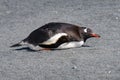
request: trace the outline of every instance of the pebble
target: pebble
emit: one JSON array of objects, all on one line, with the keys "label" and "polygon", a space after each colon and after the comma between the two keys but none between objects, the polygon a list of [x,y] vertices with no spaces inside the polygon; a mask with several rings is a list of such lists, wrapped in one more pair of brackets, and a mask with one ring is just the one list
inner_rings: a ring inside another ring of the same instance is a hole
[{"label": "pebble", "polygon": [[77,69],[77,66],[74,65],[72,68],[73,69]]},{"label": "pebble", "polygon": [[120,17],[116,17],[117,21],[119,18]]}]

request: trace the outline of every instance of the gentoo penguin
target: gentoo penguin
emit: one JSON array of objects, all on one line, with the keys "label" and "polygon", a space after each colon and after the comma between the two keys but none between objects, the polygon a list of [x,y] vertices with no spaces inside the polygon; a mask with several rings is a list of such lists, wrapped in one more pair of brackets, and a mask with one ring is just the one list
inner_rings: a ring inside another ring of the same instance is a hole
[{"label": "gentoo penguin", "polygon": [[35,50],[53,49],[65,49],[69,48],[80,47],[85,43],[88,38],[93,38],[91,37],[99,38],[100,36],[100,35],[93,33],[91,29],[86,27],[81,27],[73,24],[65,23],[56,22],[52,22],[47,24],[46,24],[35,30],[29,34],[29,36],[18,43],[11,46],[11,47],[15,47],[25,45],[29,47],[30,49]]}]

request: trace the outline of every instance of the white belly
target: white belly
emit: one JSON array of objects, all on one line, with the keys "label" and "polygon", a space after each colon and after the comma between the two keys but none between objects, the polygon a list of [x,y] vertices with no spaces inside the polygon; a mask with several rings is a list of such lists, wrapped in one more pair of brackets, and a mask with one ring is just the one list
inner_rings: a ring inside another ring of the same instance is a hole
[{"label": "white belly", "polygon": [[64,49],[77,47],[81,47],[84,43],[84,41],[78,41],[80,42],[74,41],[73,42],[69,42],[61,44],[57,49]]},{"label": "white belly", "polygon": [[[53,48],[56,49],[63,49],[74,48],[81,47],[84,43],[84,41],[78,41],[80,42],[74,41],[72,42],[67,42],[62,44],[57,48]],[[35,50],[39,50],[44,49],[38,45],[36,46],[35,46],[32,44],[27,43],[26,46],[28,46],[30,49]]]}]

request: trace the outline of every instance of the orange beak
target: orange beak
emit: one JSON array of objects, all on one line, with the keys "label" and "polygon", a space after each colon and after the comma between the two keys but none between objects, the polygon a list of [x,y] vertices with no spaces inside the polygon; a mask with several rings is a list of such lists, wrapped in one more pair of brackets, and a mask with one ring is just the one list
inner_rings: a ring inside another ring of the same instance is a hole
[{"label": "orange beak", "polygon": [[91,33],[91,37],[100,38],[100,35],[93,33]]}]

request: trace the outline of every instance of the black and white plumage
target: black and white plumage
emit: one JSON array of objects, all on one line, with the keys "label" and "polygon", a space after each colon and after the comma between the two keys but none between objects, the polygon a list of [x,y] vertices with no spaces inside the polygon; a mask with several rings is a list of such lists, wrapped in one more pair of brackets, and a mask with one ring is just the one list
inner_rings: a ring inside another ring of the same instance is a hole
[{"label": "black and white plumage", "polygon": [[68,48],[79,47],[83,45],[86,41],[89,38],[94,37],[98,38],[101,37],[97,34],[93,33],[91,29],[89,28],[84,27],[80,27],[76,25],[67,23],[53,22],[46,24],[30,33],[30,35],[26,38],[20,42],[11,46],[11,47],[15,47],[19,46],[26,45],[33,50],[41,50],[43,47],[43,49],[45,48],[49,49],[47,48],[52,49],[64,49]]}]

